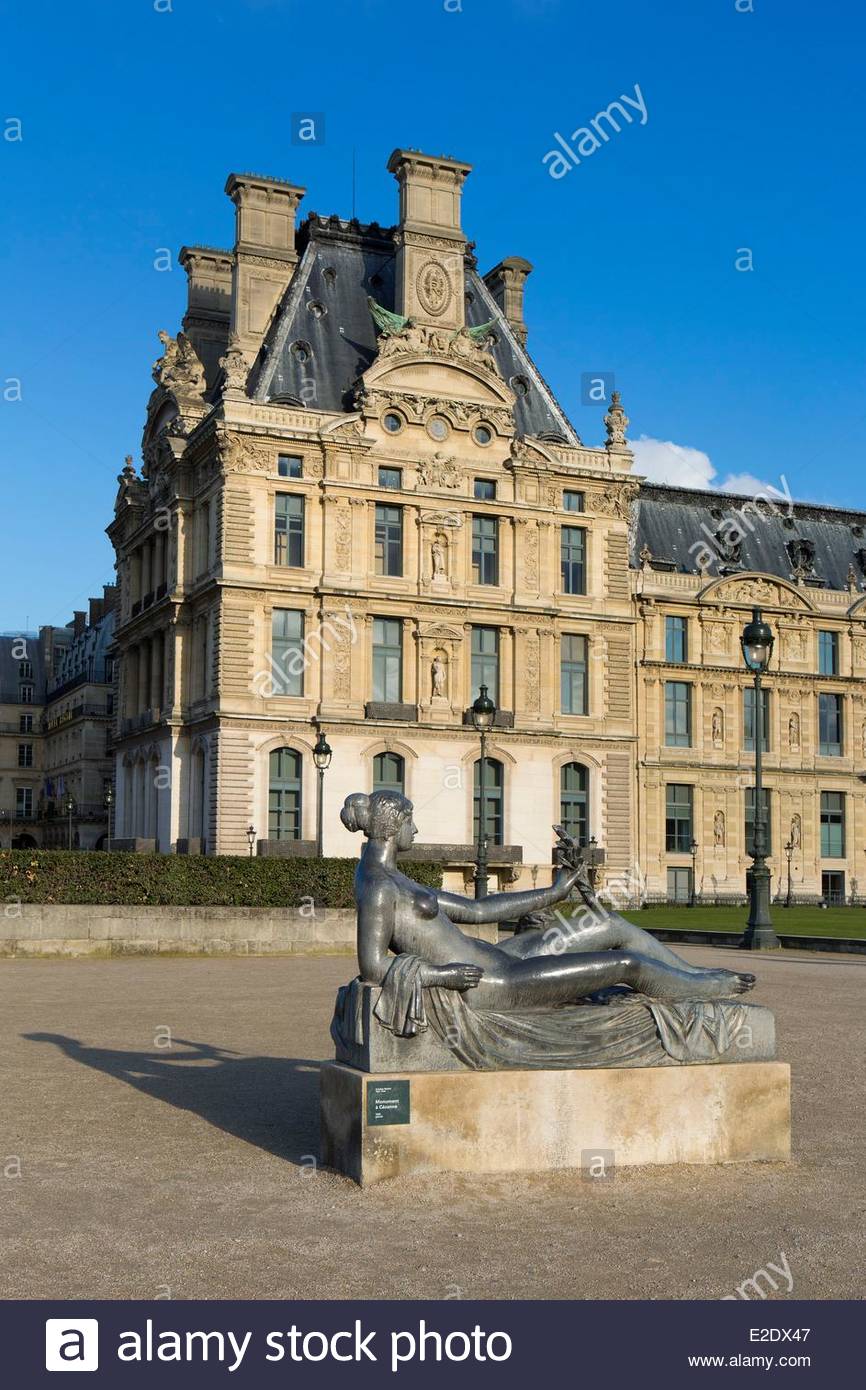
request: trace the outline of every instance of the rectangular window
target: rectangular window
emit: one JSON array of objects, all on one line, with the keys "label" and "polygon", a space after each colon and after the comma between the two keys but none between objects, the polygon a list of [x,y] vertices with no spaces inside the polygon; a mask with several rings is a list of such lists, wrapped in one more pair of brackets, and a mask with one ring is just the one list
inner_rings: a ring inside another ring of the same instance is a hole
[{"label": "rectangular window", "polygon": [[474,516],[472,530],[472,572],[473,582],[477,584],[494,585],[498,584],[498,520],[494,517]]},{"label": "rectangular window", "polygon": [[273,694],[279,696],[301,696],[303,692],[303,677],[306,661],[304,645],[304,614],[301,610],[274,609],[272,616],[272,668],[271,673],[274,687]]},{"label": "rectangular window", "polygon": [[489,627],[473,626],[471,632],[471,700],[476,699],[482,684],[487,686],[488,694],[495,704],[499,704],[498,689],[499,659],[499,629]]},{"label": "rectangular window", "polygon": [[474,478],[474,499],[484,501],[492,501],[496,499],[496,481],[482,478]]},{"label": "rectangular window", "polygon": [[667,784],[666,789],[666,851],[677,853],[689,853],[692,839],[693,805],[693,789],[691,785],[677,784]]},{"label": "rectangular window", "polygon": [[28,819],[32,818],[33,799],[33,793],[32,788],[26,787],[20,787],[16,789],[16,816],[19,818],[24,818]]},{"label": "rectangular window", "polygon": [[583,513],[585,509],[585,495],[583,491],[568,490],[564,490],[563,495],[563,507],[566,511]]},{"label": "rectangular window", "polygon": [[278,455],[278,474],[280,477],[298,479],[303,476],[303,458],[299,456]]},{"label": "rectangular window", "polygon": [[691,684],[684,682],[665,682],[665,745],[687,747],[691,746]]},{"label": "rectangular window", "polygon": [[826,871],[821,874],[822,890],[822,896],[827,905],[845,905],[845,873],[838,871]]},{"label": "rectangular window", "polygon": [[665,658],[667,662],[684,663],[688,661],[687,631],[687,618],[675,616],[665,616]]},{"label": "rectangular window", "polygon": [[842,695],[822,692],[818,695],[819,713],[819,751],[822,756],[841,756],[843,741],[843,716]]},{"label": "rectangular window", "polygon": [[26,680],[32,679],[33,675],[33,668],[32,663],[28,660],[24,660],[19,663],[19,679]]},{"label": "rectangular window", "polygon": [[692,869],[684,867],[667,867],[667,898],[669,902],[691,903],[691,891]]},{"label": "rectangular window", "polygon": [[588,711],[587,655],[588,643],[586,636],[572,635],[564,635],[561,640],[561,709],[564,714],[586,715]]},{"label": "rectangular window", "polygon": [[401,576],[403,572],[402,519],[402,511],[400,507],[377,504],[375,510],[375,571],[377,575],[392,576]]},{"label": "rectangular window", "polygon": [[304,564],[304,521],[305,499],[299,495],[277,493],[275,500],[274,565],[301,568]]},{"label": "rectangular window", "polygon": [[19,732],[24,733],[28,733],[33,731],[33,716],[29,714],[19,715]]},{"label": "rectangular window", "polygon": [[[745,828],[745,843],[746,853],[750,855],[754,853],[755,787],[745,788],[744,800],[745,808],[744,822]],[[765,829],[765,851],[769,854],[771,850],[770,790],[764,787],[762,794],[763,817]]]},{"label": "rectangular window", "polygon": [[818,631],[818,670],[821,675],[836,676],[839,671],[839,634],[834,631]]},{"label": "rectangular window", "polygon": [[33,743],[22,743],[18,745],[18,766],[22,768],[29,768],[33,766]]},{"label": "rectangular window", "polygon": [[387,489],[398,490],[402,489],[402,471],[399,467],[381,466],[378,469],[378,485],[383,488]]},{"label": "rectangular window", "polygon": [[821,858],[845,858],[845,807],[844,794],[836,792],[822,792],[820,798],[820,820]]},{"label": "rectangular window", "polygon": [[28,704],[33,703],[34,693],[34,689],[32,685],[26,684],[19,686],[19,703]]},{"label": "rectangular window", "polygon": [[373,646],[373,701],[385,703],[399,703],[402,698],[402,624],[400,620],[374,617],[372,638]]},{"label": "rectangular window", "polygon": [[[743,748],[748,751],[755,751],[756,741],[756,713],[755,690],[753,686],[748,686],[743,689]],[[762,686],[762,750],[766,752],[770,750],[770,691]]]},{"label": "rectangular window", "polygon": [[586,533],[583,528],[567,526],[561,528],[561,575],[562,591],[567,594],[586,594],[585,571],[586,547],[585,541]]}]

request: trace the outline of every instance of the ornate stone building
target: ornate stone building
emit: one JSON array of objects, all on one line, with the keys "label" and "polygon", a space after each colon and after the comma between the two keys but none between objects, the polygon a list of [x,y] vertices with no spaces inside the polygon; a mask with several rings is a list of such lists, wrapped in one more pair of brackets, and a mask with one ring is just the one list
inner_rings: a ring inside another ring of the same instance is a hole
[{"label": "ornate stone building", "polygon": [[[469,165],[398,149],[388,163],[400,189],[396,227],[296,214],[305,190],[273,179],[231,174],[225,189],[237,212],[234,249],[183,248],[189,303],[178,337],[164,333],[145,425],[141,475],[127,459],[109,532],[116,550],[120,597],[117,629],[116,832],[127,845],[179,852],[246,853],[250,825],[260,853],[314,853],[318,784],[312,751],[320,725],[334,751],[324,782],[324,852],[354,856],[358,848],[337,818],[343,797],[352,790],[401,785],[415,802],[422,848],[446,862],[452,883],[468,878],[475,850],[479,743],[467,712],[483,682],[499,707],[486,781],[491,861],[502,882],[549,872],[553,821],[602,846],[608,880],[646,870],[649,892],[684,892],[693,861],[706,891],[742,892],[749,776],[737,631],[749,603],[762,598],[779,632],[770,697],[774,869],[787,836],[797,833],[797,887],[816,894],[828,869],[820,847],[838,846],[837,794],[845,799],[844,891],[851,891],[864,793],[856,777],[864,752],[856,651],[866,646],[866,629],[848,575],[861,519],[795,507],[771,546],[758,520],[744,543],[712,516],[720,497],[638,486],[618,395],[605,414],[605,445],[584,446],[527,352],[522,298],[530,263],[510,256],[482,276],[461,226],[461,195]],[[842,753],[826,751],[834,707],[825,694],[842,700]],[[829,661],[825,630],[837,632],[835,674],[819,678],[819,649]]]}]

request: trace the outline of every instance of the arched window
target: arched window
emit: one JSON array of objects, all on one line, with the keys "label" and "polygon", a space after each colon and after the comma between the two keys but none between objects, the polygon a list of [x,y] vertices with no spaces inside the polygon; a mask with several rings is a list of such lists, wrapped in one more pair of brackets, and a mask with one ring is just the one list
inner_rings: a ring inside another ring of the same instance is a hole
[{"label": "arched window", "polygon": [[269,838],[275,840],[299,840],[301,836],[302,786],[302,762],[300,753],[284,746],[270,753],[269,770]]},{"label": "arched window", "polygon": [[569,835],[579,844],[587,845],[589,837],[589,781],[587,769],[578,763],[569,763],[562,767],[560,774],[560,822]]},{"label": "arched window", "polygon": [[[504,768],[502,763],[488,758],[485,762],[485,833],[489,844],[502,845],[504,837]],[[480,774],[481,760],[477,759],[474,766],[473,825],[473,840],[477,842],[480,811]]]},{"label": "arched window", "polygon": [[395,753],[385,752],[375,756],[373,760],[373,791],[381,790],[396,791],[403,793],[405,788],[405,763],[403,757]]}]

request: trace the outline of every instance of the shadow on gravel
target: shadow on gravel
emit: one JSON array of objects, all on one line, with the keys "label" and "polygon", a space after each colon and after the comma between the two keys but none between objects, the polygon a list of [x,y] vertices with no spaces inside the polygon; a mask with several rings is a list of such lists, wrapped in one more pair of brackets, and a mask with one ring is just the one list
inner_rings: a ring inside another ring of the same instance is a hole
[{"label": "shadow on gravel", "polygon": [[49,1033],[30,1033],[21,1035],[28,1041],[53,1044],[68,1058],[120,1080],[152,1098],[197,1114],[214,1126],[289,1162],[306,1166],[318,1155],[319,1062],[309,1059],[242,1056],[208,1044],[175,1038],[172,1046],[146,1052],[124,1051],[88,1046],[71,1037]]}]

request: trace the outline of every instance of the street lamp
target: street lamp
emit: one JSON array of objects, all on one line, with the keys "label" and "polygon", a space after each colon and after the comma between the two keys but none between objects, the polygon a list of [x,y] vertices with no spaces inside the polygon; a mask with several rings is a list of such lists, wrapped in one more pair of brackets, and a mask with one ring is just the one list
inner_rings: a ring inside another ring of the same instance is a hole
[{"label": "street lamp", "polygon": [[784,850],[787,860],[787,888],[784,906],[789,909],[792,905],[792,858],[795,847],[793,840],[789,839],[784,846]]},{"label": "street lamp", "polygon": [[104,799],[104,805],[107,815],[106,852],[111,852],[111,819],[113,800],[113,791],[110,781],[105,788]]},{"label": "street lamp", "polygon": [[65,801],[65,807],[68,817],[68,849],[71,851],[73,847],[73,826],[72,819],[75,806],[74,800],[71,794],[68,794]]},{"label": "street lamp", "polygon": [[254,848],[257,832],[253,824],[249,824],[246,834],[248,841],[250,859],[252,858],[254,853]]},{"label": "street lamp", "polygon": [[747,928],[739,945],[746,949],[779,949],[780,943],[773,928],[770,913],[770,874],[767,864],[767,830],[763,801],[762,762],[764,730],[762,691],[762,677],[768,668],[774,645],[774,636],[768,624],[763,620],[760,608],[754,607],[751,620],[743,629],[741,643],[745,664],[754,677],[755,700],[754,705],[755,776],[752,859],[753,863],[750,879],[750,906]]},{"label": "street lamp", "polygon": [[475,877],[475,899],[487,897],[488,873],[486,822],[486,738],[493,726],[497,708],[488,694],[488,686],[481,684],[478,696],[472,706],[472,722],[480,736],[481,752],[479,767],[479,807],[476,872]]},{"label": "street lamp", "polygon": [[318,774],[317,827],[317,856],[320,860],[323,856],[323,794],[324,774],[330,764],[332,756],[332,750],[325,738],[324,730],[320,727],[318,733],[318,738],[313,750],[313,758]]},{"label": "street lamp", "polygon": [[696,840],[693,837],[690,844],[690,851],[692,859],[692,867],[689,906],[693,908],[696,903],[696,859],[699,846]]}]

